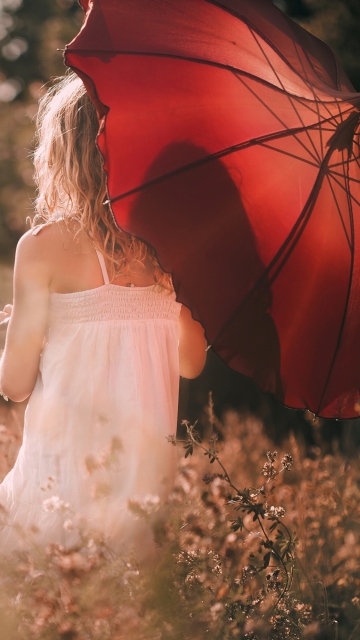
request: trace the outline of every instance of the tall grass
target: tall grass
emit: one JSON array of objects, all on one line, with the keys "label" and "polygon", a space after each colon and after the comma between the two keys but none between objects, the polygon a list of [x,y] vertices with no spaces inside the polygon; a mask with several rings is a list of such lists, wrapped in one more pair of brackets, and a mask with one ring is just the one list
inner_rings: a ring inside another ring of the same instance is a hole
[{"label": "tall grass", "polygon": [[169,438],[169,447],[176,446],[180,456],[176,485],[166,504],[132,502],[128,507],[151,523],[160,554],[150,562],[138,562],[137,557],[123,557],[89,532],[83,531],[81,542],[70,550],[56,544],[41,548],[34,545],[12,557],[0,557],[0,626],[3,637],[9,639],[148,640],[227,639],[272,640],[312,638],[355,640],[360,637],[360,472],[357,455],[347,459],[337,449],[323,456],[320,447],[308,454],[291,434],[283,446],[283,452],[276,453],[259,420],[254,417],[228,413],[222,424],[215,420],[210,405],[209,412],[212,429],[208,439],[201,441],[194,425],[184,424],[182,439]]}]

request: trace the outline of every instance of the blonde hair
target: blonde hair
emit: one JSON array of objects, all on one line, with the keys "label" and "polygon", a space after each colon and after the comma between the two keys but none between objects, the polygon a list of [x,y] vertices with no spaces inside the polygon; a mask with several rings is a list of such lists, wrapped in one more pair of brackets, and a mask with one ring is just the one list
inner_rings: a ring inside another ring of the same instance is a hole
[{"label": "blonde hair", "polygon": [[80,222],[80,226],[92,239],[97,249],[110,259],[111,267],[111,279],[118,273],[128,273],[135,261],[143,263],[148,256],[154,267],[154,278],[159,285],[172,291],[171,277],[160,268],[154,249],[137,238],[124,232],[116,226],[110,206],[104,203],[107,199],[106,178],[103,168],[103,159],[96,145],[99,123],[95,109],[80,78],[72,72],[56,80],[54,84],[40,100],[37,118],[36,148],[34,153],[35,179],[38,190],[38,195],[35,201],[36,214],[32,222],[33,226],[43,221],[61,218],[67,225],[76,219]]}]

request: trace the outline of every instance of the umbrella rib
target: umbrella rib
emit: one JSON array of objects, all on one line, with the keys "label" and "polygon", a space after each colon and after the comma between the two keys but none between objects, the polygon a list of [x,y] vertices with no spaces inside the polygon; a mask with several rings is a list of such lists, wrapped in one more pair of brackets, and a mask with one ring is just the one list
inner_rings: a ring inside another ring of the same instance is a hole
[{"label": "umbrella rib", "polygon": [[[313,70],[317,77],[319,77],[315,70],[307,53],[306,50],[301,47],[304,54],[307,59],[309,64]],[[307,73],[305,69],[297,48],[295,45],[295,47],[296,53],[300,64],[301,64],[304,73],[307,77]],[[315,104],[318,104],[318,98],[315,93],[313,86],[313,85],[309,80],[309,85],[314,97],[314,100]],[[327,111],[330,116],[330,111],[327,107],[325,103],[324,107]],[[318,108],[317,106],[317,110],[318,112]]]},{"label": "umbrella rib", "polygon": [[333,125],[335,126],[332,128],[321,127],[323,132],[324,131],[331,133],[334,133],[336,131],[337,127],[337,126]]},{"label": "umbrella rib", "polygon": [[[325,162],[321,168],[305,205],[301,213],[284,242],[279,249],[249,293],[245,297],[235,310],[232,315],[213,340],[211,344],[215,345],[215,343],[234,319],[241,309],[254,294],[259,287],[267,280],[271,285],[279,274],[291,253],[291,251],[300,238],[302,233],[305,228],[313,209],[315,202],[315,194],[319,191],[321,182],[325,173]],[[325,160],[330,157],[332,150],[330,147],[326,155]],[[274,267],[277,268],[268,280],[268,276]],[[282,256],[281,264],[278,262]]]},{"label": "umbrella rib", "polygon": [[259,145],[265,148],[270,149],[287,156],[298,160],[316,168],[320,167],[319,166],[319,163],[315,163],[311,161],[291,153],[284,150],[268,144],[266,143],[261,143],[260,141]]},{"label": "umbrella rib", "polygon": [[[332,176],[333,181],[341,188],[343,189],[343,191],[347,192],[347,190],[345,186],[336,178]],[[360,202],[351,192],[349,195],[352,201],[353,201],[358,205],[360,206]]]},{"label": "umbrella rib", "polygon": [[[280,51],[269,42],[266,37],[262,34],[248,21],[243,17],[241,17],[224,6],[220,3],[213,0],[204,0],[209,3],[220,7],[233,15],[247,24],[257,44],[283,89],[285,88],[279,76],[276,72],[255,36],[255,31],[274,50],[282,57]],[[295,49],[297,57],[305,75],[309,87],[313,94],[316,107],[316,111],[314,111],[318,117],[320,138],[322,152],[322,156],[324,156],[323,130],[320,123],[319,103],[311,82],[309,81],[307,73],[302,60],[299,54],[298,47],[298,43],[294,40]],[[292,96],[286,92],[288,98],[301,123],[304,124],[302,119],[298,111],[293,104]],[[317,150],[312,140],[308,129],[305,129],[306,134],[317,156]],[[306,57],[312,69],[316,73],[310,60],[306,50],[300,47]],[[302,76],[288,62],[284,57],[283,59],[287,65],[292,68],[294,72],[298,74],[302,80]],[[313,157],[311,153],[301,141],[295,136],[294,136],[307,152]],[[275,115],[271,109],[267,106],[268,110],[276,117],[280,123],[284,125],[279,117]],[[329,115],[332,116],[327,104],[322,102]],[[342,116],[338,101],[336,100],[339,112]],[[264,104],[264,103],[253,91],[252,93]],[[263,146],[271,148],[269,145],[263,144]],[[247,86],[245,82],[242,80],[243,84]],[[248,91],[252,91],[248,86]],[[334,123],[334,128],[336,131],[336,126]],[[235,74],[237,78],[239,76]]]},{"label": "umbrella rib", "polygon": [[[282,82],[280,77],[269,59],[266,55],[260,43],[256,38],[254,33],[251,31],[255,41],[256,42],[266,61],[272,70],[274,74],[281,86],[293,109],[302,125],[304,127],[304,122],[300,115],[298,110],[293,102],[292,97],[286,93],[285,88]],[[315,145],[313,141],[310,136],[308,131],[305,132],[312,147],[315,155],[320,162],[320,158]],[[316,98],[315,94],[311,87],[310,87],[313,93],[314,98]],[[319,121],[319,115],[317,112],[318,119]]]},{"label": "umbrella rib", "polygon": [[[109,198],[106,202],[106,204],[115,202],[140,192],[154,185],[180,174],[198,167],[204,164],[231,154],[254,145],[273,140],[280,139],[293,134],[295,132],[299,131],[299,127],[295,129],[288,129],[284,132],[282,131],[252,139],[242,143],[226,148],[178,168],[142,184],[120,195]],[[311,128],[315,125],[310,125],[309,128]],[[300,131],[304,130],[301,126]],[[319,166],[317,163],[315,166]]]},{"label": "umbrella rib", "polygon": [[[318,114],[318,108],[314,109],[310,106],[313,103],[319,103],[322,105],[326,104],[323,100],[319,100],[317,96],[315,100],[313,100],[305,99],[301,97],[296,97],[299,103],[301,103],[301,106],[312,112],[315,116],[316,115]],[[326,110],[329,116],[330,114],[331,116],[331,111],[327,108]],[[339,102],[337,101],[339,100],[335,100],[330,102],[332,104]]]},{"label": "umbrella rib", "polygon": [[285,87],[279,75],[263,49],[259,41],[256,37],[255,33],[253,29],[247,25],[251,34],[257,45],[262,54],[265,59],[266,63],[268,64],[277,80],[281,87],[284,92],[286,91]]},{"label": "umbrella rib", "polygon": [[[308,79],[310,89],[313,94],[315,107],[315,111],[318,118],[319,125],[320,141],[322,154],[322,158],[324,155],[324,150],[322,130],[320,125],[321,119],[319,109],[319,101],[317,96],[314,90],[311,82]],[[295,43],[295,50],[300,64],[306,77],[307,77],[307,73],[302,60],[299,54],[297,43]],[[310,137],[307,131],[307,135],[312,145],[316,151],[315,145]],[[313,67],[304,49],[302,49],[306,56],[311,67]],[[330,111],[325,105],[326,112],[327,110],[328,115],[332,115]],[[302,120],[299,115],[300,122],[302,122]]]},{"label": "umbrella rib", "polygon": [[339,204],[332,184],[331,183],[330,176],[326,174],[326,178],[332,193],[333,197],[338,213],[347,241],[350,249],[351,251],[351,240],[346,229],[345,222],[342,215],[341,209]]},{"label": "umbrella rib", "polygon": [[[74,54],[92,54],[96,55],[100,54],[137,56],[167,58],[182,60],[194,63],[203,64],[214,67],[237,73],[254,80],[282,94],[292,95],[296,99],[313,103],[313,98],[307,98],[304,96],[300,96],[293,94],[288,90],[284,90],[274,85],[270,82],[252,73],[243,70],[228,64],[213,61],[200,58],[195,58],[183,55],[167,53],[143,51],[121,50],[99,49],[72,49],[65,47],[65,57],[67,53]],[[339,101],[335,98],[327,101],[321,101],[322,103],[335,104]],[[67,63],[70,68],[77,69],[76,65]]]},{"label": "umbrella rib", "polygon": [[[210,4],[211,4],[220,8],[248,26],[252,31],[257,33],[283,61],[301,80],[304,83],[304,79],[295,67],[289,63],[289,61],[267,36],[260,31],[253,23],[244,16],[237,13],[216,0],[202,0]],[[311,88],[311,83],[309,83],[309,88]]]},{"label": "umbrella rib", "polygon": [[[302,49],[303,52],[308,61],[309,65],[311,66],[317,77],[319,77],[315,70],[313,66],[306,50],[307,49]],[[314,101],[317,106],[317,112],[318,110],[318,98],[315,93],[312,83],[310,83],[310,88],[313,93],[314,99]],[[298,52],[297,47],[295,47],[299,62],[300,63],[305,74],[306,74],[306,71],[303,64]],[[327,104],[321,101],[329,116],[331,113],[329,109],[328,110]]]},{"label": "umbrella rib", "polygon": [[[344,175],[345,174],[336,171],[333,171],[329,172],[331,176],[336,176],[343,177]],[[357,179],[352,177],[348,177],[348,181],[350,182],[351,181],[357,184],[360,184],[360,179]],[[330,166],[329,168],[331,168]]]},{"label": "umbrella rib", "polygon": [[321,125],[320,127],[321,120],[320,113],[319,104],[317,101],[315,102],[317,113],[318,111],[319,130],[320,138],[321,152],[321,156],[324,157],[325,150],[323,132]]},{"label": "umbrella rib", "polygon": [[[277,277],[291,254],[291,251],[300,238],[302,233],[305,228],[312,211],[312,199],[316,189],[318,181],[316,181],[301,214],[284,242],[261,276],[250,291],[236,308],[230,317],[212,341],[213,346],[218,340],[237,315],[259,288],[266,281],[270,287]],[[276,265],[276,269],[269,279],[268,276]],[[277,264],[281,257],[281,263]]]},{"label": "umbrella rib", "polygon": [[[248,91],[253,94],[256,99],[268,110],[283,127],[287,128],[286,124],[282,121],[280,117],[269,107],[264,100],[259,97],[246,83],[241,77],[239,77],[237,73],[234,73],[235,77],[246,87]],[[315,161],[320,160],[316,157],[315,157],[302,141],[295,135],[293,136],[304,149]],[[300,131],[303,131],[304,124],[301,120],[302,124]]]},{"label": "umbrella rib", "polygon": [[[323,390],[322,394],[320,398],[317,411],[314,413],[320,413],[322,402],[325,395],[332,372],[339,350],[346,321],[352,287],[354,260],[354,218],[353,214],[352,203],[349,197],[349,188],[346,188],[350,218],[351,240],[350,253],[351,257],[350,264],[350,275],[348,288],[344,311],[336,345]],[[349,167],[347,167],[347,174],[349,171]],[[345,178],[348,179],[348,174]]]},{"label": "umbrella rib", "polygon": [[[348,163],[351,164],[356,162],[358,165],[359,166],[358,160],[359,159],[354,156],[347,160]],[[329,168],[331,169],[341,166],[339,167],[343,166],[343,162],[339,162],[329,165]],[[353,178],[350,178],[350,180],[353,180]],[[341,175],[343,175],[342,173]]]}]

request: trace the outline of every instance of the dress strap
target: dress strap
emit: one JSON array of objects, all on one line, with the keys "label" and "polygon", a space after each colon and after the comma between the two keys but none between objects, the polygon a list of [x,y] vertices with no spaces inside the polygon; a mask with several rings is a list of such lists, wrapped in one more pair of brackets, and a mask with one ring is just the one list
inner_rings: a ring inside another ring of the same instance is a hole
[{"label": "dress strap", "polygon": [[102,253],[95,249],[98,259],[102,273],[104,284],[109,284],[109,278],[105,263],[104,257]]},{"label": "dress strap", "polygon": [[32,235],[37,235],[44,227],[49,225],[50,223],[51,222],[48,222],[41,224],[34,227],[32,231]]}]

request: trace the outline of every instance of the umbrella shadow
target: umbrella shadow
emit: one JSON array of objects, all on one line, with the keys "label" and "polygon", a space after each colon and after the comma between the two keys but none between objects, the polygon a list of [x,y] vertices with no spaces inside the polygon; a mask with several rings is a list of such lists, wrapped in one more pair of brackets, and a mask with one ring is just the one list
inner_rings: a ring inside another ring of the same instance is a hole
[{"label": "umbrella shadow", "polygon": [[178,300],[190,308],[193,316],[203,324],[207,337],[215,352],[233,369],[250,377],[262,391],[275,393],[280,400],[283,396],[280,368],[280,344],[275,323],[271,316],[272,292],[266,274],[266,268],[260,257],[255,236],[241,197],[241,181],[237,172],[234,180],[230,172],[232,168],[227,158],[228,167],[219,157],[209,155],[205,149],[185,141],[168,145],[152,163],[144,177],[143,186],[133,198],[128,227],[132,232],[156,248],[160,263],[166,271],[171,272]]}]

